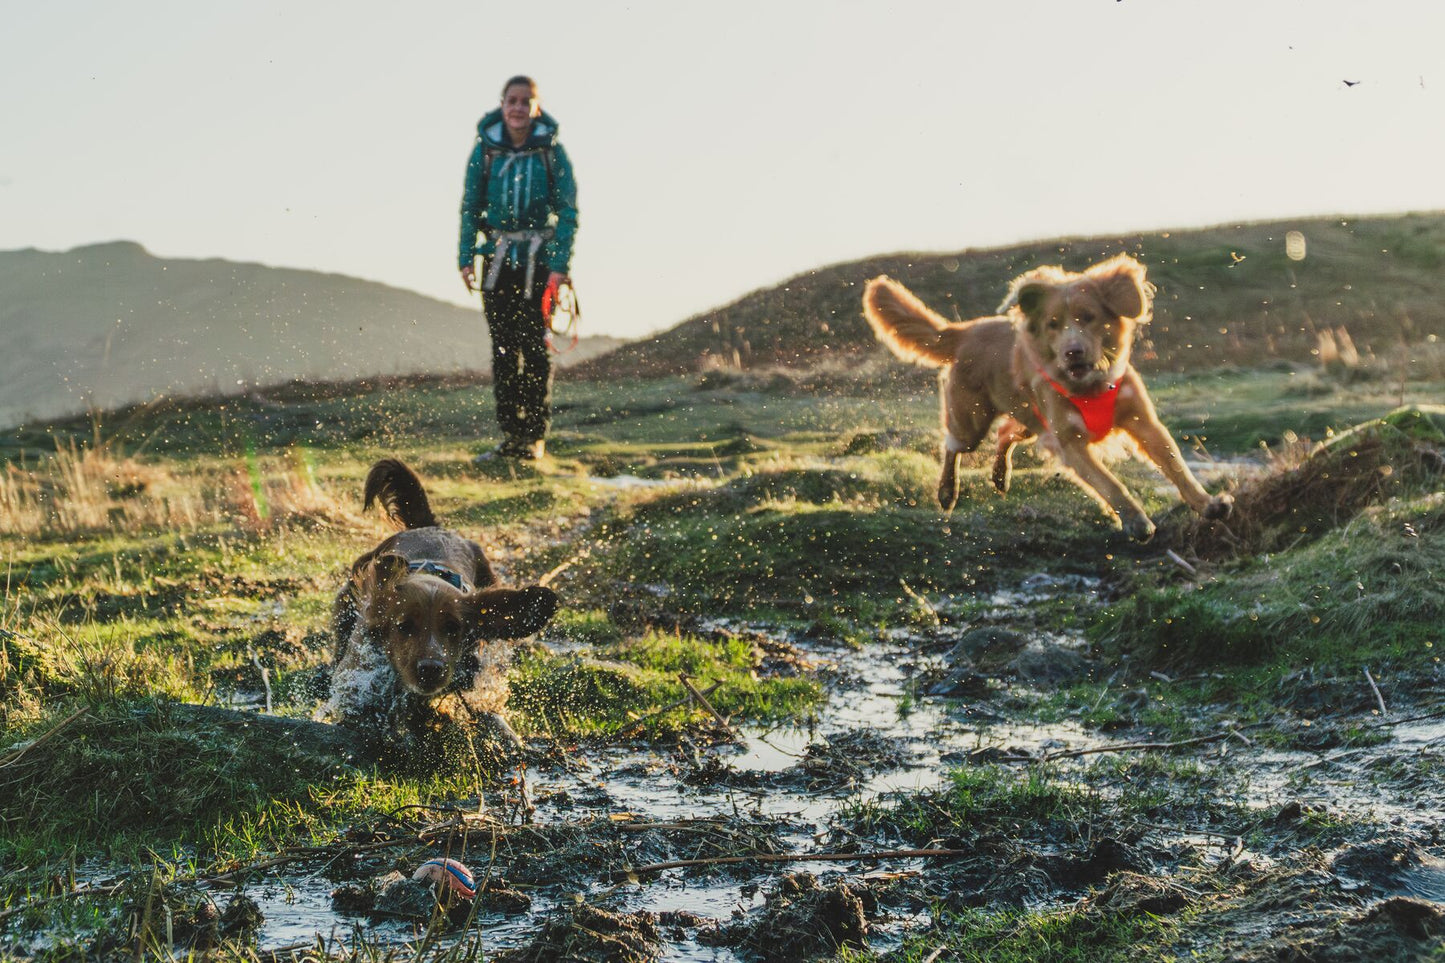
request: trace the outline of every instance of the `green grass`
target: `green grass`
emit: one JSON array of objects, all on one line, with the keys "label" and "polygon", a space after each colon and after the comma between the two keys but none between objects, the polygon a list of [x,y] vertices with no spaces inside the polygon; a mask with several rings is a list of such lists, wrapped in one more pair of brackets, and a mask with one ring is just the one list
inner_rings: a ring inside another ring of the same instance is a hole
[{"label": "green grass", "polygon": [[1092,632],[1100,643],[1164,666],[1318,666],[1339,673],[1353,673],[1366,666],[1438,664],[1445,614],[1445,502],[1436,494],[1403,498],[1373,510],[1297,549],[1245,561],[1231,571],[1201,585],[1175,583],[1140,588],[1102,613]]},{"label": "green grass", "polygon": [[998,910],[971,909],[941,913],[934,931],[924,936],[910,937],[900,949],[884,957],[849,949],[839,954],[840,963],[859,963],[886,958],[891,963],[920,963],[941,958],[933,954],[940,946],[947,949],[943,958],[971,963],[1106,963],[1123,959],[1170,959],[1156,955],[1169,946],[1178,927],[1173,921],[1146,914],[1117,914],[1086,908],[1037,912],[1010,909]]},{"label": "green grass", "polygon": [[[824,695],[816,682],[803,678],[759,678],[755,671],[760,658],[751,641],[741,638],[707,640],[684,634],[653,631],[631,637],[596,617],[562,627],[571,638],[589,640],[589,655],[553,655],[533,651],[518,659],[511,674],[511,705],[521,729],[564,737],[607,735],[611,733],[658,734],[689,720],[707,719],[699,708],[689,704],[654,717],[655,711],[688,698],[678,675],[686,673],[700,690],[721,682],[709,700],[722,714],[760,721],[802,718],[821,704]],[[642,725],[632,723],[647,716]]]},{"label": "green grass", "polygon": [[[698,619],[731,616],[860,646],[895,626],[931,627],[924,597],[957,626],[989,622],[992,594],[1038,572],[1096,576],[1117,600],[1099,609],[1065,596],[1030,607],[1030,631],[1088,631],[1103,656],[1099,678],[1063,691],[1005,702],[1036,721],[1075,719],[1100,730],[1126,726],[1188,738],[1223,714],[1243,725],[1277,712],[1280,676],[1303,668],[1346,675],[1424,672],[1439,662],[1445,515],[1439,495],[1411,488],[1277,552],[1210,564],[1198,582],[1185,581],[1155,546],[1129,546],[1084,494],[1027,456],[1008,499],[994,496],[974,463],[959,507],[947,517],[934,507],[936,403],[931,390],[859,389],[820,397],[743,381],[672,379],[621,385],[562,382],[554,456],[541,465],[476,469],[469,457],[492,433],[487,389],[460,387],[293,398],[280,409],[239,401],[197,404],[113,425],[111,465],[132,456],[156,482],[113,506],[205,492],[207,512],[180,526],[114,511],[94,528],[0,533],[7,583],[0,612],[0,759],[83,706],[91,713],[0,772],[0,868],[91,856],[113,867],[155,861],[217,866],[320,838],[403,805],[475,796],[476,777],[453,771],[428,777],[334,768],[291,747],[270,747],[182,721],[166,700],[201,702],[258,691],[264,665],[282,714],[308,715],[320,697],[311,684],[329,658],[329,604],[348,564],[390,530],[358,512],[361,480],[376,457],[397,454],[419,470],[440,516],[483,543],[509,583],[554,570],[565,607],[539,646],[524,646],[510,671],[512,719],[522,732],[568,739],[665,738],[709,720],[692,705],[648,715],[684,698],[679,672],[715,689],[713,705],[738,721],[805,721],[826,709],[818,680],[760,676],[753,642],[696,629]],[[1179,792],[1224,794],[1213,773],[1170,756],[1095,762],[1082,785],[1045,770],[968,769],[941,790],[853,814],[857,827],[922,843],[1020,831],[1054,832],[1180,805]],[[1157,377],[1154,393],[1168,424],[1222,456],[1248,453],[1260,440],[1317,434],[1394,406],[1380,382],[1300,391],[1287,371]],[[957,915],[945,930],[960,959],[1104,959],[1131,940],[1162,946],[1164,924],[1076,913]],[[1120,475],[1156,514],[1178,502],[1149,466],[1121,465]],[[1306,819],[1298,841],[1323,846],[1344,831],[1323,814]],[[1221,806],[1200,808],[1198,823],[1249,832],[1250,821]],[[661,487],[606,488],[588,477],[618,473],[678,481]],[[1286,749],[1305,737],[1264,727],[1250,737]],[[1139,677],[1178,666],[1205,677],[1169,683]],[[253,467],[271,510],[263,519],[248,500]],[[25,434],[29,471],[40,445],[52,437]],[[12,900],[25,884],[6,876],[0,896]],[[1337,737],[1362,746],[1373,736],[1364,730]],[[1119,698],[1142,687],[1147,699],[1131,707]],[[910,944],[901,959],[926,958],[925,946]]]},{"label": "green grass", "polygon": [[991,765],[952,771],[945,788],[908,795],[891,804],[863,803],[845,811],[842,819],[857,832],[893,837],[915,845],[938,843],[946,846],[963,845],[1010,827],[1014,832],[1027,823],[1031,834],[1053,826],[1071,833],[1103,812],[1104,801],[1095,793],[1052,776],[1036,767],[1020,771]]}]

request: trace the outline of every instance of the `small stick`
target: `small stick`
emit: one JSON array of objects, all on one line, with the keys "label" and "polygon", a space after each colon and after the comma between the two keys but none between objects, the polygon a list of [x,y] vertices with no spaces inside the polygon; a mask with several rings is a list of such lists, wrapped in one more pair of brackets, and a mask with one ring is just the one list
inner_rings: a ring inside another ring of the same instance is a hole
[{"label": "small stick", "polygon": [[88,713],[88,708],[81,707],[40,736],[3,757],[0,757],[0,769],[6,768],[16,763],[28,752],[52,738],[66,727]]},{"label": "small stick", "polygon": [[589,556],[591,551],[589,547],[561,563],[539,578],[537,584],[545,587],[557,576],[577,562]]},{"label": "small stick", "polygon": [[1174,742],[1140,743],[1131,743],[1049,753],[1042,756],[1040,761],[1051,761],[1055,759],[1070,758],[1092,754],[1137,750],[1154,750],[1175,748],[1217,741],[1229,738],[1235,733],[1234,729],[1208,735]]},{"label": "small stick", "polygon": [[694,686],[686,673],[682,672],[677,676],[691,696],[696,699],[700,706],[710,713],[729,735],[732,741],[742,743],[741,738],[725,717],[721,715],[715,707],[708,701],[707,697]]},{"label": "small stick", "polygon": [[640,874],[671,869],[710,865],[733,864],[752,861],[770,863],[802,861],[871,861],[895,858],[931,858],[969,855],[972,851],[959,849],[917,849],[850,853],[760,854],[748,856],[733,856],[670,861],[631,868],[630,873]]},{"label": "small stick", "polygon": [[[648,720],[662,715],[674,709],[681,707],[691,701],[692,697],[690,694],[683,698],[639,717],[631,721],[615,734],[619,736],[624,735]],[[723,682],[719,681],[702,691],[701,695],[710,695],[720,687]]]},{"label": "small stick", "polygon": [[262,665],[256,653],[252,650],[251,655],[251,660],[258,670],[265,692],[265,712],[269,714],[273,708],[273,696],[270,682],[268,669]]},{"label": "small stick", "polygon": [[1445,710],[1438,710],[1422,714],[1396,719],[1379,722],[1367,727],[1368,728],[1382,728],[1391,727],[1407,723],[1430,720],[1438,718],[1445,717]]},{"label": "small stick", "polygon": [[901,576],[899,582],[905,593],[922,607],[929,615],[934,626],[941,626],[942,622],[941,618],[936,610],[924,596],[912,589]]},{"label": "small stick", "polygon": [[1369,667],[1364,667],[1364,674],[1377,702],[1380,713],[1382,717],[1387,715],[1387,709],[1380,690],[1370,672]]},{"label": "small stick", "polygon": [[708,832],[715,832],[721,829],[726,830],[726,824],[721,820],[715,821],[700,821],[696,823],[674,822],[619,822],[611,824],[619,831],[633,832],[637,831],[666,830]]},{"label": "small stick", "polygon": [[1179,567],[1192,576],[1197,576],[1198,572],[1197,568],[1182,557],[1172,549],[1166,549],[1166,556]]}]

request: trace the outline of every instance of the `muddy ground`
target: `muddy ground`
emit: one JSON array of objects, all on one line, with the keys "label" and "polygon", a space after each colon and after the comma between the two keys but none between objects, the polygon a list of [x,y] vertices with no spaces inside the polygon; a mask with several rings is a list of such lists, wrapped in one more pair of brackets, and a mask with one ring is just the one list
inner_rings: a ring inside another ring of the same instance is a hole
[{"label": "muddy ground", "polygon": [[[1016,929],[1068,921],[1066,940],[1096,945],[1108,959],[1131,924],[1150,958],[1322,960],[1424,958],[1445,936],[1445,819],[1438,804],[1445,786],[1445,717],[1435,676],[1392,683],[1385,715],[1367,682],[1284,680],[1281,711],[1266,724],[1241,725],[1225,707],[1190,706],[1195,736],[1169,737],[1136,721],[1160,696],[1132,686],[1117,665],[1103,664],[1083,639],[1040,629],[1032,611],[1066,596],[1079,606],[1099,605],[1101,586],[1038,572],[956,620],[948,599],[930,600],[938,625],[887,632],[866,646],[760,623],[661,615],[703,638],[752,640],[763,672],[805,673],[823,682],[829,699],[809,726],[761,727],[702,722],[664,741],[533,741],[504,763],[513,775],[505,789],[352,827],[332,844],[210,885],[171,886],[162,897],[181,947],[243,935],[261,957],[286,958],[306,947],[407,946],[428,938],[434,952],[509,960],[791,960],[831,958],[842,949],[900,959],[986,959],[968,936],[1008,919]],[[439,915],[429,890],[397,885],[397,877],[439,852],[464,861],[479,880],[479,899]],[[1088,683],[1117,714],[1103,732],[1064,717],[1041,725],[1036,718],[1057,686]]]},{"label": "muddy ground", "polygon": [[[1398,492],[1406,462],[1382,455],[1306,533],[1297,490],[1275,484],[1258,497],[1282,505],[1250,532],[1249,557],[1163,508],[1156,544],[1125,544],[1069,485],[1044,479],[1009,503],[989,501],[945,519],[916,501],[933,469],[911,439],[880,435],[881,455],[850,455],[858,438],[826,441],[825,457],[770,466],[756,443],[674,457],[672,469],[567,478],[592,501],[571,512],[550,477],[476,512],[537,514],[492,532],[487,548],[502,571],[548,571],[578,613],[514,653],[513,704],[521,745],[469,740],[444,781],[399,783],[346,761],[347,748],[257,723],[274,738],[210,739],[195,781],[146,796],[118,770],[122,736],[144,730],[141,752],[187,763],[187,735],[213,724],[167,707],[157,666],[215,687],[225,712],[244,719],[274,700],[295,726],[325,695],[322,576],[367,535],[317,549],[288,531],[271,537],[293,561],[311,580],[255,568],[256,598],[187,623],[203,642],[224,634],[215,663],[88,662],[84,687],[41,660],[23,632],[4,631],[6,711],[19,717],[35,692],[74,697],[79,708],[0,752],[0,785],[11,830],[66,748],[86,766],[54,796],[63,804],[135,792],[125,816],[159,839],[182,807],[221,809],[175,817],[177,846],[163,855],[132,846],[127,864],[73,843],[68,858],[31,841],[34,858],[1,864],[0,958],[438,959],[561,960],[1170,960],[1311,961],[1445,959],[1445,675],[1439,664],[1437,547],[1445,523],[1433,461]],[[136,590],[70,593],[111,607],[66,623],[75,601],[57,596],[56,633],[157,611],[174,618],[211,583],[165,577]],[[231,828],[221,776],[230,758],[249,751],[240,789],[292,767],[307,789]],[[1389,585],[1411,585],[1387,626],[1363,617],[1359,650],[1306,648],[1312,619],[1342,637],[1343,613],[1380,603]],[[696,666],[670,707],[624,654],[640,638],[656,664]],[[435,858],[459,859],[474,877],[475,900],[412,882],[412,871]],[[1338,604],[1309,567],[1362,543]],[[557,679],[588,695],[561,715],[540,704]],[[431,473],[462,489],[465,470],[439,458]],[[1278,652],[1256,617],[1295,635]],[[1198,465],[1216,486],[1238,465]],[[205,815],[232,835],[185,831]],[[940,554],[956,567],[932,582]],[[734,552],[713,564],[702,548]]]}]

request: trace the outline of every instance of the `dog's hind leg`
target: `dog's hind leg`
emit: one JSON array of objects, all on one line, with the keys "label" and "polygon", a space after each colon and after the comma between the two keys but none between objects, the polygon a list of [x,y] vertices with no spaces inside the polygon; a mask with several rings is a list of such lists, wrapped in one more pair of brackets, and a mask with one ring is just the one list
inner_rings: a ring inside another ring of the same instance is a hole
[{"label": "dog's hind leg", "polygon": [[957,502],[959,491],[959,482],[957,474],[958,463],[964,451],[951,446],[952,436],[947,436],[942,447],[942,468],[938,484],[937,499],[940,506],[945,512],[951,511]]},{"label": "dog's hind leg", "polygon": [[951,511],[956,504],[959,494],[958,461],[963,454],[973,452],[987,435],[997,413],[976,399],[967,399],[960,403],[956,400],[957,390],[951,379],[952,369],[946,369],[942,385],[941,398],[944,435],[941,447],[942,465],[937,495],[940,506],[944,511]]},{"label": "dog's hind leg", "polygon": [[1005,419],[1000,425],[998,439],[998,446],[994,461],[991,477],[991,483],[1001,496],[1009,491],[1012,470],[1011,457],[1018,444],[1030,440],[1033,436],[1032,432],[1020,422],[1010,417]]},{"label": "dog's hind leg", "polygon": [[950,431],[946,430],[942,444],[942,465],[937,494],[939,505],[946,513],[954,508],[959,497],[960,485],[958,474],[958,465],[962,455],[974,451],[982,440],[988,429],[988,424],[976,433],[961,438]]}]

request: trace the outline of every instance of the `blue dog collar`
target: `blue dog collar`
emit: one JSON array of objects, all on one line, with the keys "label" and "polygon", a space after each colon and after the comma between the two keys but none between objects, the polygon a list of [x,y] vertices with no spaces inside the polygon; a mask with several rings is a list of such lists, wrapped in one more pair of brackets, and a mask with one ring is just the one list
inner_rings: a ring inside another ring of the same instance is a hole
[{"label": "blue dog collar", "polygon": [[466,584],[461,575],[433,561],[428,560],[419,562],[411,562],[407,565],[410,571],[433,575],[451,584],[459,591],[467,592]]}]

